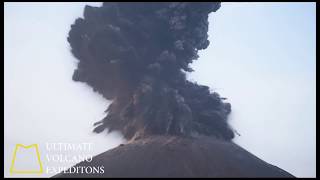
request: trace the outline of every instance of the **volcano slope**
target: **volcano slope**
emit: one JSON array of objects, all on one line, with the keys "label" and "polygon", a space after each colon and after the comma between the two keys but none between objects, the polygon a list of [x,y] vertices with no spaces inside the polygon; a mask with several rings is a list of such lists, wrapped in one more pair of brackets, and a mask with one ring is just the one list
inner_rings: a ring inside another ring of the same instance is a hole
[{"label": "volcano slope", "polygon": [[284,170],[267,163],[232,142],[228,142],[211,137],[198,137],[162,136],[150,136],[145,138],[139,139],[119,146],[96,156],[89,162],[83,161],[73,167],[104,167],[104,173],[63,173],[53,176],[57,178],[68,177],[295,177]]}]

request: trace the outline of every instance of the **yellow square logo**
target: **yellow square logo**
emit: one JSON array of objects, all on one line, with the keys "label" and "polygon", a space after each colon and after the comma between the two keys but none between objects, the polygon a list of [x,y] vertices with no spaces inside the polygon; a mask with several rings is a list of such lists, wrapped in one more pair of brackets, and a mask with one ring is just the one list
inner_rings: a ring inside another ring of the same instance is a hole
[{"label": "yellow square logo", "polygon": [[[27,146],[20,144],[16,144],[13,156],[12,163],[10,169],[10,173],[23,174],[39,174],[43,173],[43,169],[40,157],[39,149],[38,148],[38,144],[34,144]],[[28,149],[32,151],[33,148],[35,151],[35,156],[36,160],[35,160],[37,164],[37,168],[33,169],[29,169],[28,167],[24,167],[23,169],[16,169],[17,155],[18,153],[19,155],[19,149],[21,152],[21,149],[23,149],[27,150]]]}]

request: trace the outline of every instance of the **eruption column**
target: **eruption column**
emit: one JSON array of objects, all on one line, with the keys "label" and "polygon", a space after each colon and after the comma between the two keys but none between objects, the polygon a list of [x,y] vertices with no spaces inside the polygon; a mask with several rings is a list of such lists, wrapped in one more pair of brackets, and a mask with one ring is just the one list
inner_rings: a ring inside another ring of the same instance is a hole
[{"label": "eruption column", "polygon": [[192,3],[182,2],[177,3],[169,2],[139,3],[114,3],[108,2],[99,7],[86,6],[84,12],[84,18],[78,18],[71,27],[68,39],[73,54],[79,61],[72,80],[86,83],[108,100],[113,100],[106,112],[108,112],[105,118],[95,124],[95,132],[100,133],[107,127],[109,131],[120,130],[127,139],[135,139],[143,136],[164,134],[184,136],[195,136],[199,135],[214,136],[229,141],[234,137],[234,133],[226,122],[231,110],[231,105],[227,103],[215,92],[210,92],[209,87],[188,81],[185,74],[193,70],[188,65],[198,58],[198,51],[207,48],[209,44],[208,37],[208,17],[209,13],[217,11],[221,3],[213,2]]}]

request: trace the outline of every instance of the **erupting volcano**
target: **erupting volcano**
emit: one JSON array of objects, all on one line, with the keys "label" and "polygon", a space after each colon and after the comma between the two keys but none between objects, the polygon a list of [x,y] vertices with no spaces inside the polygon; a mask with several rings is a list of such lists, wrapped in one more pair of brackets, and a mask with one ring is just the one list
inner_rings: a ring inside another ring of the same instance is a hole
[{"label": "erupting volcano", "polygon": [[[93,159],[92,164],[105,164],[105,174],[94,175],[80,174],[60,174],[56,177],[83,176],[116,177],[293,177],[290,174],[257,158],[232,142],[235,133],[228,124],[228,116],[231,112],[231,105],[216,92],[210,91],[209,87],[187,80],[186,73],[191,72],[190,63],[198,59],[198,51],[206,49],[209,45],[208,36],[208,15],[220,9],[220,3],[216,2],[189,3],[185,2],[123,3],[114,3],[108,2],[99,7],[86,6],[84,12],[84,18],[78,18],[71,27],[68,40],[71,46],[71,52],[79,61],[72,78],[76,81],[86,83],[108,100],[112,101],[106,112],[106,117],[94,124],[94,132],[100,133],[106,129],[110,131],[116,130],[121,132],[128,141],[124,146],[120,146],[97,156]],[[80,165],[90,165],[83,161]]]}]

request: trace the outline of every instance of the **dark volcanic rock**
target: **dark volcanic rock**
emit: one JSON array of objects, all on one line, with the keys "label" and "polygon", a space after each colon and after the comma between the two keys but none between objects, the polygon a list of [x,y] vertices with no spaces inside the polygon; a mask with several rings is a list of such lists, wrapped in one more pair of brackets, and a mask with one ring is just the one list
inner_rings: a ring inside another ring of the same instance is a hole
[{"label": "dark volcanic rock", "polygon": [[146,138],[140,139],[107,151],[93,158],[92,162],[82,162],[74,166],[104,166],[104,174],[86,174],[82,173],[74,174],[59,174],[53,177],[144,177],[295,177],[285,171],[277,167],[267,163],[248,152],[234,143],[221,140],[211,137],[207,137],[187,138],[175,136],[154,136]]}]

